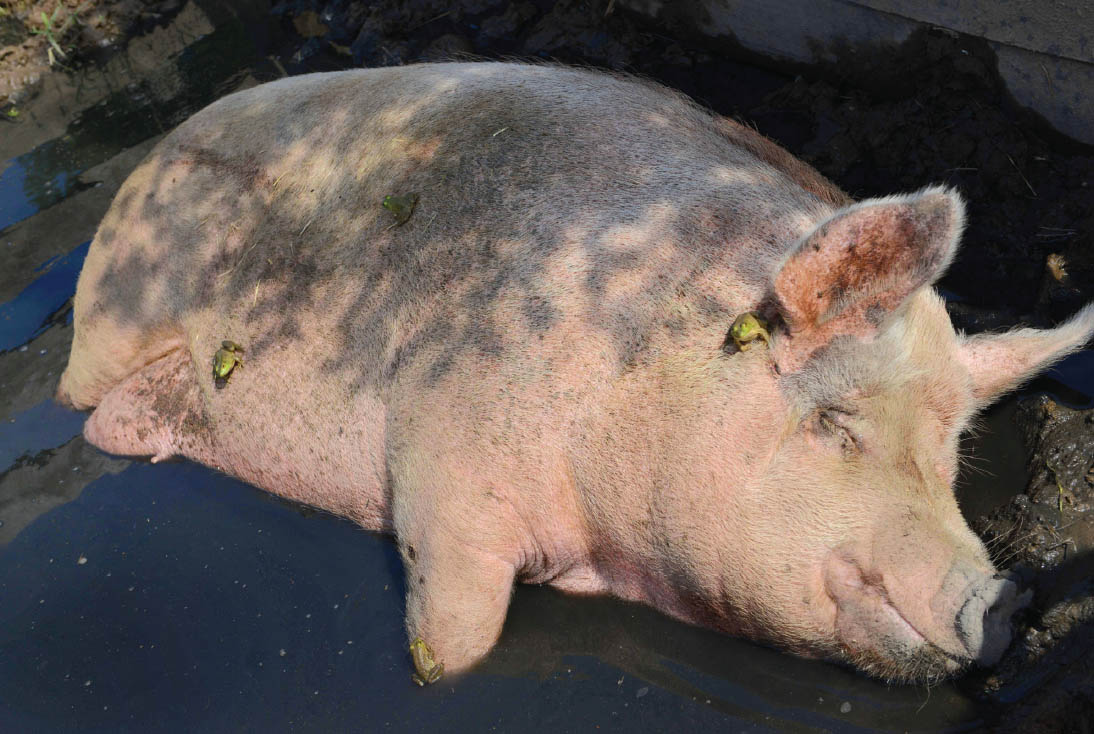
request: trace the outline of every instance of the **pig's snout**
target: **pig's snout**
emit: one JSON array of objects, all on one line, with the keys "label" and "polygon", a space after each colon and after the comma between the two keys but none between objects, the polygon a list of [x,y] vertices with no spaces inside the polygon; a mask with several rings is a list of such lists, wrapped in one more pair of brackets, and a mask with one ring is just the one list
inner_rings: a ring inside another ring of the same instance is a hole
[{"label": "pig's snout", "polygon": [[1019,594],[1018,584],[1004,576],[996,575],[992,577],[984,576],[969,587],[966,598],[956,616],[955,627],[957,635],[966,648],[970,657],[981,666],[990,666],[999,661],[1011,640],[1012,632],[1010,620],[1014,612],[1028,605],[1033,593],[1028,590]]}]

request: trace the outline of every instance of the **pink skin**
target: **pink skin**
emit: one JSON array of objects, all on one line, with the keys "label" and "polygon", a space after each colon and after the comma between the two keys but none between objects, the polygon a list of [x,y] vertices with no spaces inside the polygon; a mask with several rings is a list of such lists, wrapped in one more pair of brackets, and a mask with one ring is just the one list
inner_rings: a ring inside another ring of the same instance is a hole
[{"label": "pink skin", "polygon": [[[76,292],[74,347],[57,396],[92,413],[84,430],[89,441],[114,454],[190,457],[279,494],[396,535],[407,572],[407,638],[423,637],[449,673],[464,671],[488,653],[501,631],[513,582],[548,583],[577,593],[607,593],[644,602],[691,623],[773,642],[797,653],[843,660],[891,680],[928,680],[998,658],[1009,640],[1009,615],[1023,599],[996,571],[962,519],[952,493],[959,435],[978,409],[1087,340],[1094,328],[1091,307],[1057,329],[963,338],[930,288],[955,252],[964,216],[959,196],[942,188],[855,204],[809,168],[751,130],[717,118],[650,84],[551,66],[448,64],[298,77],[220,100],[169,135],[124,185],[92,245]],[[772,324],[773,345],[739,352],[726,344],[726,329],[744,311],[757,311]],[[246,364],[222,390],[213,383],[210,359],[224,338],[244,347]],[[386,195],[419,193],[413,216],[397,228],[380,203]]]}]

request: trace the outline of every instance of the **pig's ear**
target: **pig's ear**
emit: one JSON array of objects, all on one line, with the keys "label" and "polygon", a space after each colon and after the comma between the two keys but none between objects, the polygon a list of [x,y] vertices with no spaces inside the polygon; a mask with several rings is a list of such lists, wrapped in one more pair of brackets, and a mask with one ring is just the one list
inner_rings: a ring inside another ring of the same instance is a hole
[{"label": "pig's ear", "polygon": [[775,357],[781,372],[792,372],[801,368],[811,354],[838,336],[849,335],[867,338],[873,335],[884,317],[899,307],[916,290],[935,281],[950,263],[964,224],[964,206],[959,194],[943,187],[930,187],[914,194],[865,200],[837,211],[800,241],[774,273],[772,288],[775,304],[787,329],[776,342]]},{"label": "pig's ear", "polygon": [[958,352],[959,358],[970,371],[974,397],[979,407],[984,407],[1002,394],[1011,390],[1065,356],[1082,348],[1094,335],[1094,303],[1088,305],[1059,327],[1047,330],[1021,329],[1001,334],[982,334],[962,338]]}]

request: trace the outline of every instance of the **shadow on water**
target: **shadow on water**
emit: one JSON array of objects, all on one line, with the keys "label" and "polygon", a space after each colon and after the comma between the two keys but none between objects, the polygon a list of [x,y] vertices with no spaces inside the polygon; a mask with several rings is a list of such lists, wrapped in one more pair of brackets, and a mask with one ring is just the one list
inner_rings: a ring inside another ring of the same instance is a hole
[{"label": "shadow on water", "polygon": [[1094,407],[1094,350],[1086,350],[1070,356],[1056,365],[1041,378],[1030,385],[1028,389],[1031,392],[1047,392],[1057,397],[1059,401],[1073,408],[1083,409]]}]

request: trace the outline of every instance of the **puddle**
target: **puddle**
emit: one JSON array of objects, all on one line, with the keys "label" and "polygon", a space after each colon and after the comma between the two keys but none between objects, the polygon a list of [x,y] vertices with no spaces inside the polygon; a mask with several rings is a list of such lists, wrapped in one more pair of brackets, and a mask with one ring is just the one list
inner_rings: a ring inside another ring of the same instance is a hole
[{"label": "puddle", "polygon": [[1018,403],[1016,397],[1008,397],[978,416],[975,431],[966,433],[962,438],[961,453],[964,458],[955,485],[955,494],[964,517],[969,520],[988,513],[1025,490],[1029,480],[1028,467],[1029,452],[1015,420]]},{"label": "puddle", "polygon": [[952,726],[955,712],[975,721],[976,710],[949,686],[890,688],[834,666],[796,659],[753,644],[678,624],[646,609],[606,599],[579,599],[532,587],[519,588],[499,647],[477,672],[421,691],[410,683],[403,628],[403,574],[394,543],[325,514],[302,512],[229,477],[188,462],[137,465],[89,484],[78,498],[37,519],[0,552],[0,686],[8,703],[0,709],[0,729],[7,731],[283,730],[297,726],[323,731],[423,731],[439,726],[470,731],[528,729],[538,731],[605,728],[639,732],[667,731],[682,726],[726,727],[747,731],[858,731]]},{"label": "puddle", "polygon": [[50,399],[21,413],[4,418],[0,425],[0,475],[9,468],[22,456],[33,456],[42,451],[59,447],[81,433],[87,415],[69,410],[58,405]]},{"label": "puddle", "polygon": [[1087,350],[1071,355],[1059,363],[1045,374],[1045,379],[1054,381],[1063,386],[1064,390],[1054,390],[1049,386],[1045,391],[1056,395],[1064,403],[1070,407],[1083,409],[1094,407],[1094,350]]},{"label": "puddle", "polygon": [[28,189],[27,178],[27,170],[20,161],[16,159],[8,162],[0,172],[0,231],[10,225],[36,213],[39,209],[25,193]]},{"label": "puddle", "polygon": [[[50,326],[50,319],[75,293],[76,283],[90,244],[85,242],[66,255],[51,259],[35,270],[41,274],[12,300],[0,304],[0,354],[26,345]],[[71,323],[71,311],[65,318],[66,323]]]}]

